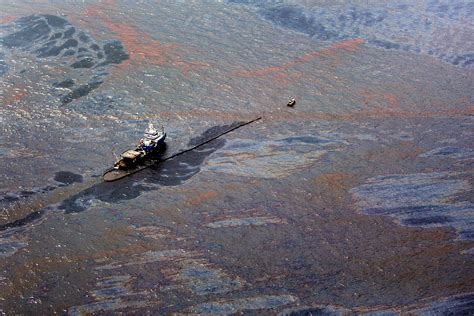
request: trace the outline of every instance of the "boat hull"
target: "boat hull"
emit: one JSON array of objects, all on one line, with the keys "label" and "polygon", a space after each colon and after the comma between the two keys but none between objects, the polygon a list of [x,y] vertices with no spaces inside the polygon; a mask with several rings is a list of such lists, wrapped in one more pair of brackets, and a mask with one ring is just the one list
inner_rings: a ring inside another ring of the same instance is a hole
[{"label": "boat hull", "polygon": [[105,171],[103,175],[103,180],[107,182],[115,181],[138,172],[143,169],[147,167],[148,166],[136,166],[138,167],[126,170],[111,168]]}]

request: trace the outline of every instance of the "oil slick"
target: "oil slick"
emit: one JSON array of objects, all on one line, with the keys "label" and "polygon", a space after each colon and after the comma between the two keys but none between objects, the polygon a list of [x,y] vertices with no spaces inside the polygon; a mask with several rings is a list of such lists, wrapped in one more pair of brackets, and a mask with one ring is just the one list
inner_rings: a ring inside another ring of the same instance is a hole
[{"label": "oil slick", "polygon": [[68,314],[76,316],[88,315],[100,312],[112,312],[120,310],[139,310],[145,308],[150,304],[146,301],[127,301],[122,298],[110,298],[110,299],[86,304],[72,307],[68,310]]},{"label": "oil slick", "polygon": [[[328,306],[323,305],[319,306],[303,306],[295,308],[289,308],[282,311],[277,316],[303,316],[310,315],[331,316],[342,316],[351,315],[355,312],[342,307]],[[389,316],[389,314],[380,313],[379,315]]]},{"label": "oil slick", "polygon": [[17,229],[11,229],[7,231],[0,232],[0,258],[3,258],[11,256],[21,249],[27,246],[28,244],[24,237],[20,235],[23,231],[23,229]]},{"label": "oil slick", "polygon": [[149,251],[139,254],[134,255],[130,259],[119,261],[112,261],[96,267],[97,271],[122,269],[133,266],[141,266],[147,264],[162,264],[161,270],[170,283],[169,285],[163,285],[160,287],[161,291],[191,291],[198,295],[204,295],[220,293],[226,293],[241,288],[245,283],[241,278],[229,275],[221,269],[215,267],[198,252],[190,251],[186,251],[182,249],[174,249],[170,250],[165,250]]},{"label": "oil slick", "polygon": [[[473,30],[472,24],[463,23],[464,20],[472,21],[474,17],[472,5],[469,1],[458,0],[454,1],[434,1],[406,4],[388,3],[385,8],[376,8],[360,3],[348,6],[335,5],[324,8],[309,4],[301,5],[268,1],[228,0],[232,3],[243,3],[255,5],[260,16],[278,26],[303,33],[317,41],[339,41],[354,38],[364,38],[368,45],[382,49],[404,51],[416,54],[430,55],[451,64],[465,68],[474,67],[474,56],[468,42],[462,38],[469,38]],[[434,38],[432,34],[440,34]]]},{"label": "oil slick", "polygon": [[467,201],[449,202],[460,194],[473,192],[469,181],[463,179],[458,175],[440,172],[442,173],[423,173],[403,175],[394,175],[380,176],[368,179],[366,183],[351,190],[359,208],[367,215],[385,215],[393,217],[402,225],[418,227],[453,227],[457,232],[460,240],[474,240],[474,204]]},{"label": "oil slick", "polygon": [[470,315],[474,310],[474,293],[472,292],[452,296],[435,301],[422,308],[416,308],[409,311],[411,313],[418,315]]},{"label": "oil slick", "polygon": [[286,137],[273,140],[260,141],[240,139],[236,139],[229,141],[223,149],[211,156],[206,166],[207,169],[216,172],[240,176],[264,178],[284,178],[301,169],[309,166],[313,163],[319,160],[322,156],[330,151],[336,151],[343,147],[347,142],[333,136],[326,137],[322,136],[302,135],[298,136]]},{"label": "oil slick", "polygon": [[45,219],[44,215],[47,209],[43,209],[34,212],[22,219],[9,223],[0,225],[0,258],[5,258],[13,255],[19,250],[28,246],[30,238],[29,237],[29,232],[37,225],[41,224]]},{"label": "oil slick", "polygon": [[402,307],[397,307],[385,309],[381,308],[360,307],[350,308],[338,306],[324,305],[304,306],[293,308],[288,308],[280,312],[278,316],[299,316],[310,315],[333,316],[346,316],[353,315],[376,316],[380,315],[387,316],[412,315],[470,315],[474,309],[474,293],[464,293],[461,294],[435,300],[427,303],[425,302]]},{"label": "oil slick", "polygon": [[10,205],[16,202],[21,202],[25,201],[30,198],[39,194],[46,194],[51,192],[55,190],[59,187],[63,187],[68,186],[75,183],[82,183],[83,179],[83,176],[69,171],[60,171],[55,173],[54,177],[50,180],[51,184],[38,188],[32,188],[28,190],[23,190],[16,192],[12,192],[0,193],[0,211],[6,211]]},{"label": "oil slick", "polygon": [[138,310],[146,307],[152,304],[153,300],[147,297],[147,293],[135,292],[131,286],[134,280],[129,274],[117,274],[115,275],[99,278],[96,284],[96,288],[90,293],[90,297],[94,299],[92,302],[69,308],[68,313],[70,315],[78,316],[101,312],[111,312],[124,309],[131,310]]},{"label": "oil slick", "polygon": [[210,223],[206,224],[207,227],[212,228],[224,228],[228,227],[247,226],[260,226],[270,224],[287,224],[286,220],[273,216],[261,216],[259,217],[235,218],[231,218]]},{"label": "oil slick", "polygon": [[240,311],[253,311],[265,309],[266,310],[270,310],[296,302],[297,298],[290,295],[263,295],[265,296],[249,297],[240,299],[226,300],[200,304],[190,309],[189,312],[193,313],[202,314],[227,315],[236,313]]},{"label": "oil slick", "polygon": [[86,32],[74,26],[62,17],[45,14],[36,14],[20,18],[7,26],[8,34],[2,38],[2,46],[8,49],[19,49],[35,56],[39,61],[52,59],[57,65],[63,65],[70,68],[69,74],[75,78],[66,78],[55,81],[51,84],[60,91],[64,91],[61,95],[61,103],[65,105],[76,99],[87,95],[101,85],[107,75],[106,68],[112,64],[119,64],[129,58],[120,41],[115,40],[102,43],[96,41]]},{"label": "oil slick", "polygon": [[446,147],[442,147],[436,148],[420,155],[420,157],[426,158],[437,157],[443,157],[455,159],[465,160],[469,160],[474,159],[474,150],[466,148],[460,147],[448,146]]},{"label": "oil slick", "polygon": [[170,285],[161,287],[161,291],[190,291],[199,296],[207,296],[213,294],[222,294],[232,292],[240,289],[247,283],[237,276],[234,276],[211,264],[208,260],[200,258],[191,259],[176,261],[174,266],[162,270],[162,271],[170,282]]},{"label": "oil slick", "polygon": [[[413,1],[405,5],[395,1],[356,2],[248,1],[248,6],[204,1],[186,8],[172,1],[134,3],[125,1],[78,2],[44,1],[2,3],[1,38],[8,37],[10,48],[1,43],[0,72],[5,106],[0,109],[0,154],[1,162],[0,221],[0,314],[144,314],[159,315],[200,313],[287,314],[418,314],[472,309],[473,274],[472,223],[472,96],[468,43],[472,43],[472,13],[466,0]],[[229,127],[213,126],[246,119],[263,114],[264,121],[110,186],[100,183],[100,174],[115,159],[114,155],[136,140],[148,120],[162,120],[170,129],[169,155],[188,147],[187,140],[211,126],[191,144],[208,138]],[[41,34],[30,43],[13,47],[11,35]],[[117,54],[117,63],[102,64],[113,49]],[[300,100],[293,110],[284,104],[288,96]],[[362,214],[353,212],[355,200]]]},{"label": "oil slick", "polygon": [[[109,203],[115,203],[126,200],[131,200],[137,198],[143,193],[159,189],[160,186],[176,186],[185,182],[199,172],[205,159],[213,153],[224,146],[225,140],[221,138],[204,145],[197,150],[192,151],[167,161],[155,165],[139,173],[128,177],[118,183],[98,183],[64,200],[58,207],[68,213],[77,213],[85,210],[92,206],[94,200],[97,200]],[[192,146],[209,139],[223,131],[227,130],[238,123],[227,125],[211,127],[198,136],[190,140],[188,145]],[[141,178],[141,182],[136,180]]]},{"label": "oil slick", "polygon": [[189,256],[187,252],[182,249],[177,249],[175,250],[167,250],[149,251],[139,254],[133,255],[130,259],[122,261],[114,261],[110,263],[99,266],[94,269],[98,270],[111,270],[130,266],[147,264],[152,263],[174,259],[178,257],[181,258],[185,258]]}]

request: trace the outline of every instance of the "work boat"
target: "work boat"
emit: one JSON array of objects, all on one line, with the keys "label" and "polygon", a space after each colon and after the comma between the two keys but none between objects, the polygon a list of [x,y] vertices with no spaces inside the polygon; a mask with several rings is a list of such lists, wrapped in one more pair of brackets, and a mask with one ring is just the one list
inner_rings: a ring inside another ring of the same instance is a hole
[{"label": "work boat", "polygon": [[130,149],[122,153],[118,161],[114,165],[114,170],[128,170],[136,167],[137,165],[155,155],[160,153],[160,151],[164,149],[166,134],[162,125],[161,131],[159,131],[150,123],[144,133],[144,135],[139,144],[135,149]]}]

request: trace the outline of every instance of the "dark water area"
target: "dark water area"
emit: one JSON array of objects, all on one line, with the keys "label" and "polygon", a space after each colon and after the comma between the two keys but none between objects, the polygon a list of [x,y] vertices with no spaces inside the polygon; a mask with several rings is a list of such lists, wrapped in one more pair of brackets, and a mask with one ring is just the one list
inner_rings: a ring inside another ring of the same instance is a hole
[{"label": "dark water area", "polygon": [[[159,186],[176,186],[182,184],[200,171],[200,166],[206,158],[225,144],[225,139],[217,139],[200,147],[196,150],[185,153],[171,160],[159,162],[138,174],[127,177],[117,182],[102,182],[92,186],[64,200],[58,207],[68,213],[73,213],[86,211],[92,199],[96,199],[102,201],[110,203],[118,203],[125,200],[132,200],[137,198],[144,192],[158,190]],[[236,123],[229,125],[217,126],[210,128],[198,136],[193,138],[189,141],[188,146],[194,146],[214,137],[219,134],[228,130],[236,125]]]},{"label": "dark water area", "polygon": [[55,173],[55,175],[54,180],[63,184],[64,185],[68,185],[73,183],[80,182],[79,183],[83,181],[83,177],[81,175],[73,173],[74,172],[64,171],[60,171]]},{"label": "dark water area", "polygon": [[53,84],[55,87],[68,88],[72,91],[61,97],[61,103],[66,104],[76,99],[87,95],[93,90],[98,88],[103,81],[103,75],[99,73],[104,70],[107,65],[114,64],[119,64],[123,61],[129,58],[120,41],[110,41],[103,43],[98,43],[85,32],[73,26],[65,18],[47,14],[36,14],[24,17],[15,21],[11,27],[14,30],[2,38],[2,42],[3,46],[10,49],[17,48],[21,49],[35,55],[39,58],[48,58],[55,57],[56,61],[75,69],[90,68],[96,68],[92,76],[86,84],[74,86],[74,79],[68,78],[59,83]]},{"label": "dark water area", "polygon": [[[6,0],[0,6],[0,314],[126,315],[210,314],[289,315],[474,315],[474,196],[473,192],[474,128],[473,60],[474,8],[471,1],[458,0],[388,1],[205,1],[197,3],[165,2],[90,1],[69,3],[55,0],[36,2]],[[155,160],[183,151],[259,116],[263,119],[235,130],[200,147],[114,182],[102,182],[103,171],[111,167],[121,152],[135,147],[150,122],[167,130],[166,152]],[[297,101],[293,107],[286,106],[292,97]]]}]

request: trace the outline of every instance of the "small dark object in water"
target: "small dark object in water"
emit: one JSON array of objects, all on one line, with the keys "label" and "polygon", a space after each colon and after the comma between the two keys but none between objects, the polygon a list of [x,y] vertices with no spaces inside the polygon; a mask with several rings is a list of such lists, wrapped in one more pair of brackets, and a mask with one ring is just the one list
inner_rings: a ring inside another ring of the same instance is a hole
[{"label": "small dark object in water", "polygon": [[81,175],[77,174],[67,171],[60,171],[55,173],[55,175],[54,180],[63,184],[64,185],[69,185],[75,183],[80,183],[83,181],[83,177]]},{"label": "small dark object in water", "polygon": [[295,105],[296,101],[293,97],[292,99],[288,101],[287,106],[292,107]]}]

